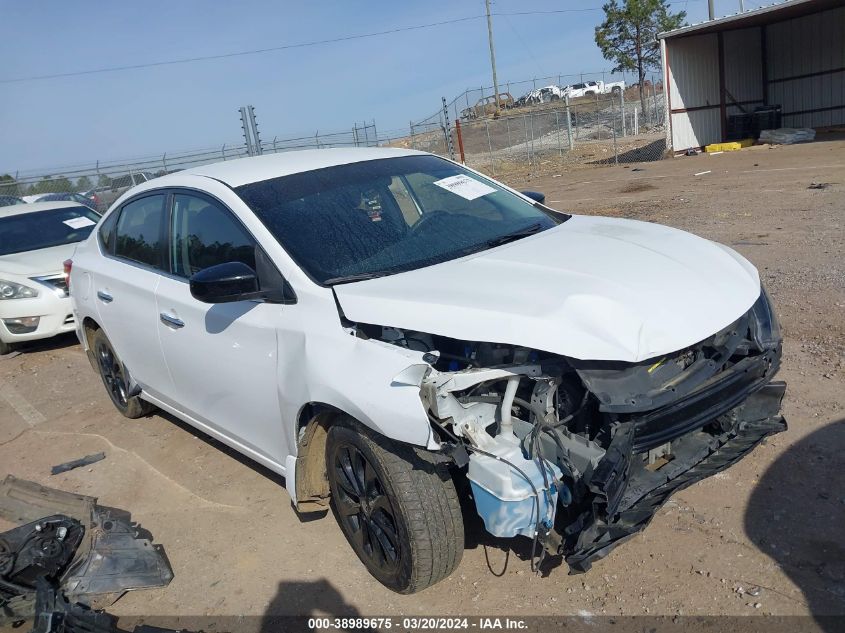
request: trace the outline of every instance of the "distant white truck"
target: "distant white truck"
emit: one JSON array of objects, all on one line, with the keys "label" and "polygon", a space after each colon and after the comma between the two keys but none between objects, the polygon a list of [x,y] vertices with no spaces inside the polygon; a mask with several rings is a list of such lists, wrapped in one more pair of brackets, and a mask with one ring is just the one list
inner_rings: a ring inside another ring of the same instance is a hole
[{"label": "distant white truck", "polygon": [[615,92],[620,92],[626,88],[624,81],[613,82],[593,81],[589,81],[568,86],[564,90],[565,94],[570,98],[575,98],[597,94],[609,94]]}]

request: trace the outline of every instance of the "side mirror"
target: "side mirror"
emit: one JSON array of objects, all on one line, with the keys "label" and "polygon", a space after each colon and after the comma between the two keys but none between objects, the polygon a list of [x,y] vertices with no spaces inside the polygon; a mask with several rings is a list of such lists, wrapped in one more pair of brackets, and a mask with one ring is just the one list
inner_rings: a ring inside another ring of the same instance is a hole
[{"label": "side mirror", "polygon": [[196,299],[205,303],[225,303],[253,299],[263,298],[263,293],[260,289],[257,275],[255,271],[247,265],[241,262],[227,262],[203,269],[191,276],[189,280],[191,294]]},{"label": "side mirror", "polygon": [[523,195],[539,203],[543,204],[545,201],[545,194],[540,192],[532,191],[520,191]]}]

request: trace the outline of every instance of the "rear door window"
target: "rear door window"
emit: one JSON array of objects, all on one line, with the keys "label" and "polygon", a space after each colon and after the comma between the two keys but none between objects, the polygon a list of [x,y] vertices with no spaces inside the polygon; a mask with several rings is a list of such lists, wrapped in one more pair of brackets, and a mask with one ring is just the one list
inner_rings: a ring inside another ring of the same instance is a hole
[{"label": "rear door window", "polygon": [[141,198],[128,203],[122,209],[116,225],[115,255],[119,257],[158,269],[163,269],[166,260],[165,251],[165,194],[158,194]]}]

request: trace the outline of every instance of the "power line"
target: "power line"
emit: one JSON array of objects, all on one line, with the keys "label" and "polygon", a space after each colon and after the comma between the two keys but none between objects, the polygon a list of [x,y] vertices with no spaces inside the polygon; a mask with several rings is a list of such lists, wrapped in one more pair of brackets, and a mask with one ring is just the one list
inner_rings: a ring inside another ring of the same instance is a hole
[{"label": "power line", "polygon": [[[477,15],[424,24],[402,27],[381,31],[344,36],[328,39],[288,44],[264,48],[210,55],[118,66],[14,78],[0,78],[0,83],[6,84],[107,73],[183,64],[261,54],[280,51],[376,37],[403,32],[425,29],[482,19],[486,19],[486,15]],[[493,13],[494,16],[518,16],[596,11],[602,11],[601,7],[591,8],[565,9],[558,10]]]}]

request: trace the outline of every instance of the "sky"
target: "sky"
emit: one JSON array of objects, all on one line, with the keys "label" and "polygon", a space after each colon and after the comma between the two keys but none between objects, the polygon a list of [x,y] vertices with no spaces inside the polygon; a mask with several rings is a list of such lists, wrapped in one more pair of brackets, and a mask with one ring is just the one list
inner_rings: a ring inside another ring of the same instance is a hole
[{"label": "sky", "polygon": [[[308,3],[274,0],[147,0],[140,2],[41,0],[1,0],[0,9],[4,25],[0,51],[0,173],[59,173],[63,167],[119,159],[129,159],[242,142],[238,107],[254,104],[262,140],[350,129],[355,122],[375,120],[380,134],[398,130],[438,109],[442,95],[450,100],[467,88],[492,84],[483,0],[316,0]],[[493,0],[493,13],[576,10],[558,14],[494,15],[493,25],[500,90],[507,82],[552,75],[585,73],[584,80],[612,67],[594,44],[594,27],[602,20],[601,0]],[[477,19],[378,36],[228,58],[39,80],[13,81],[8,80],[206,56],[337,38],[476,16]],[[672,10],[687,10],[689,23],[706,19],[707,0],[673,0]],[[738,0],[716,0],[717,16],[737,11]],[[513,90],[515,98],[527,90]],[[746,0],[746,8],[759,3]]]}]

